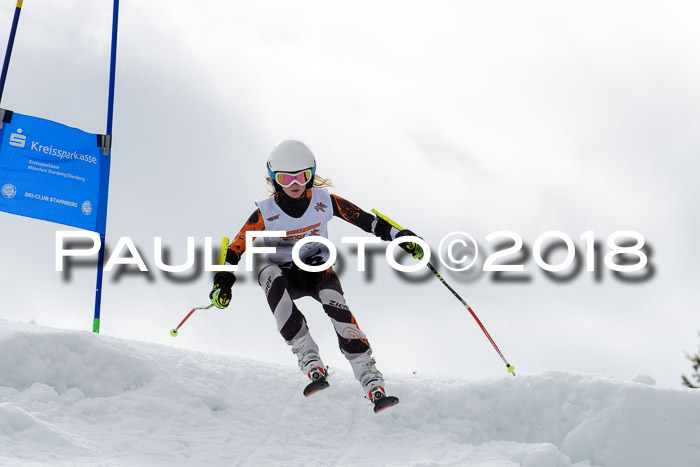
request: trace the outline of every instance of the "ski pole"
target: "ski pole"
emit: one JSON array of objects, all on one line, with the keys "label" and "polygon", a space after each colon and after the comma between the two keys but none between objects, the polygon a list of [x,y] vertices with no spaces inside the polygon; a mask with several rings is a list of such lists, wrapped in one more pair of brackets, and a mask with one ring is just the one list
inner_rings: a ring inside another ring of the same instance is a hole
[{"label": "ski pole", "polygon": [[214,306],[212,305],[214,304],[210,304],[207,306],[201,306],[193,308],[178,325],[178,326],[170,331],[170,335],[173,337],[177,337],[179,328],[185,323],[196,310],[201,309],[208,309]]},{"label": "ski pole", "polygon": [[[427,266],[433,273],[463,305],[468,310],[492,345],[507,367],[507,371],[515,376],[515,367],[508,362],[498,347],[493,339],[472,309],[467,303],[444,279],[432,265],[428,261]],[[399,230],[404,230],[400,225],[391,219],[372,208],[373,213]]]},{"label": "ski pole", "polygon": [[[221,242],[217,261],[217,265],[223,265],[225,262],[226,256],[229,246],[229,238],[223,237]],[[178,325],[178,326],[170,331],[170,335],[173,337],[177,337],[179,328],[185,323],[196,310],[201,309],[208,309],[214,306],[210,304],[205,306],[194,307],[185,317]]]}]

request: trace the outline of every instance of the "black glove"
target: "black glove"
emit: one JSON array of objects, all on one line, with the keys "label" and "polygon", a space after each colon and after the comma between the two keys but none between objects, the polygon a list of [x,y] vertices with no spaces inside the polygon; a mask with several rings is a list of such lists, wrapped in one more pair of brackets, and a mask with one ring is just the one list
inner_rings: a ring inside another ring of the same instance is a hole
[{"label": "black glove", "polygon": [[222,309],[226,308],[229,304],[232,296],[231,289],[236,279],[234,274],[230,272],[222,271],[215,274],[214,279],[214,285],[209,295],[212,304],[218,308]]},{"label": "black glove", "polygon": [[374,235],[380,238],[385,241],[392,241],[391,232],[392,226],[386,221],[380,217],[376,217],[376,223],[374,229]]},{"label": "black glove", "polygon": [[[413,255],[414,258],[418,260],[422,260],[424,256],[424,252],[422,248],[418,243],[410,242],[411,243],[405,242],[399,245],[403,250]],[[404,236],[417,236],[415,233],[408,229],[404,229],[397,233],[396,238]]]},{"label": "black glove", "polygon": [[[229,248],[227,251],[226,258],[225,260],[226,264],[234,265],[238,264],[241,258],[241,255],[235,252]],[[234,281],[235,283],[235,279],[234,277]]]}]

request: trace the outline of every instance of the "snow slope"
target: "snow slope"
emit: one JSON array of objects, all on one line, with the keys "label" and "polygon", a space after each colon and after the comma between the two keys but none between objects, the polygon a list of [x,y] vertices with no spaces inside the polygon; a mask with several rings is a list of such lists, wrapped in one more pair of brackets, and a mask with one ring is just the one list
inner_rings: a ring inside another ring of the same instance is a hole
[{"label": "snow slope", "polygon": [[305,381],[292,362],[284,367],[254,361],[183,351],[179,349],[76,332],[0,321],[0,466],[64,465],[195,466],[313,466],[317,465],[504,466],[556,467],[572,466],[700,466],[700,390],[657,388],[650,377],[638,377],[631,383],[603,377],[560,372],[475,379],[453,379],[387,374],[389,392],[401,397],[401,405],[375,416],[348,369],[337,369],[329,389],[306,400],[301,394]]}]

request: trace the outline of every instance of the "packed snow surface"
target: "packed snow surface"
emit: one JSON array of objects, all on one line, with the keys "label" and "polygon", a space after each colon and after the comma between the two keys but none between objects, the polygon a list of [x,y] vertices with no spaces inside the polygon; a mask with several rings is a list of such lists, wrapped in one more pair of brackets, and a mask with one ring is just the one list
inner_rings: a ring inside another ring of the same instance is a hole
[{"label": "packed snow surface", "polygon": [[386,374],[388,392],[401,397],[400,405],[375,415],[348,369],[336,369],[330,388],[307,399],[301,395],[306,381],[291,361],[289,366],[184,351],[174,348],[71,331],[0,321],[0,466],[66,465],[191,466],[490,466],[564,467],[569,466],[700,466],[700,390],[655,387],[653,379],[643,375],[626,382],[604,377],[553,371],[539,374],[482,378],[455,378]]}]

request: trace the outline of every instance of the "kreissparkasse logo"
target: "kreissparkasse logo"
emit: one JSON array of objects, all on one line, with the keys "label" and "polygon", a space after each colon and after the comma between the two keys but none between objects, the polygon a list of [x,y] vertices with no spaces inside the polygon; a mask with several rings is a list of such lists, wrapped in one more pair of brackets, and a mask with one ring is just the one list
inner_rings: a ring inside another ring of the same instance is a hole
[{"label": "kreissparkasse logo", "polygon": [[9,141],[9,145],[16,147],[22,148],[25,146],[26,142],[26,135],[22,135],[22,130],[23,129],[19,128],[16,133],[12,133],[10,136]]}]

